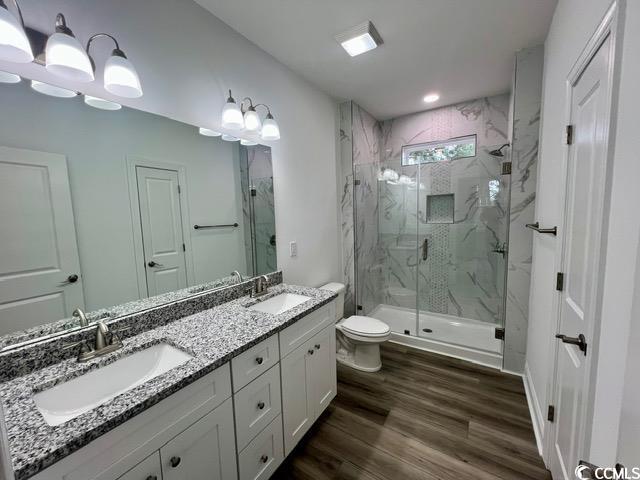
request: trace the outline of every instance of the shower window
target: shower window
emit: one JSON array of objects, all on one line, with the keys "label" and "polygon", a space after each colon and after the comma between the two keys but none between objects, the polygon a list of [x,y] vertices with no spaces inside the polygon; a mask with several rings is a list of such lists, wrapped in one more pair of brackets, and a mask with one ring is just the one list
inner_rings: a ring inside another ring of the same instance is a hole
[{"label": "shower window", "polygon": [[402,165],[406,166],[445,161],[471,157],[476,157],[476,134],[468,136],[407,146],[402,146]]}]

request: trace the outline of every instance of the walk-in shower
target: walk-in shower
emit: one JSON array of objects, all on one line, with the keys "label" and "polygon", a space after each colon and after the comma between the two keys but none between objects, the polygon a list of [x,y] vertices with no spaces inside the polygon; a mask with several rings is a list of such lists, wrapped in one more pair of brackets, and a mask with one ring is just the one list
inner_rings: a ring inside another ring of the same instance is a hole
[{"label": "walk-in shower", "polygon": [[[381,160],[368,163],[354,163],[355,297],[356,313],[382,320],[390,326],[395,341],[477,361],[498,367],[502,365],[507,254],[509,223],[509,176],[504,164],[509,161],[510,151],[500,140],[486,145],[487,135],[470,134],[460,137],[403,146],[396,153],[390,148],[380,156]],[[388,142],[393,132],[382,131],[381,149]],[[504,156],[491,155],[497,148]]]}]

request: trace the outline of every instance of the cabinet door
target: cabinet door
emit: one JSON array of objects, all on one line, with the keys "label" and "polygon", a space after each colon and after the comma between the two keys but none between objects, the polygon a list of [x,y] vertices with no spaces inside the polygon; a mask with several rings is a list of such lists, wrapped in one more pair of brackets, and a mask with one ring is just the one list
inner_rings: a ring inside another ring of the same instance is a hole
[{"label": "cabinet door", "polygon": [[310,379],[311,363],[314,353],[311,344],[307,342],[293,351],[281,360],[282,409],[284,433],[285,456],[289,454],[293,448],[315,420],[313,405],[314,405],[311,380]]},{"label": "cabinet door", "polygon": [[162,480],[160,457],[159,452],[156,452],[151,455],[120,477],[117,480]]},{"label": "cabinet door", "polygon": [[168,442],[160,450],[163,480],[225,480],[237,478],[236,454],[234,433],[232,400],[228,399],[220,406]]},{"label": "cabinet door", "polygon": [[336,334],[333,325],[322,331],[311,339],[310,343],[315,353],[312,358],[310,379],[312,388],[313,410],[316,418],[322,413],[336,395],[337,389],[336,358]]}]

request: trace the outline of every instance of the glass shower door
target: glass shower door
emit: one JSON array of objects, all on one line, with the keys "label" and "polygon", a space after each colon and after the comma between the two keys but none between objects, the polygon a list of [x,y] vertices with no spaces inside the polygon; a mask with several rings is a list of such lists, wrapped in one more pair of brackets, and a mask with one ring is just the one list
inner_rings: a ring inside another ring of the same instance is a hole
[{"label": "glass shower door", "polygon": [[508,224],[508,176],[501,176],[501,160],[482,152],[473,157],[418,164],[418,179],[416,227],[419,258],[416,279],[417,301],[416,334],[423,338],[498,354],[502,354],[502,341],[496,338],[496,329],[503,328]]}]

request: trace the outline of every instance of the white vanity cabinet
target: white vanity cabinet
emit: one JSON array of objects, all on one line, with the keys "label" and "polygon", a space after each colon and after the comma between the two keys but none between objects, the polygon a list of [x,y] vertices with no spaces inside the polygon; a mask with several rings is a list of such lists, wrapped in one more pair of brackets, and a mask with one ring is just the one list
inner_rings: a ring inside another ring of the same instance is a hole
[{"label": "white vanity cabinet", "polygon": [[159,452],[155,452],[122,476],[117,479],[119,480],[162,480],[162,472]]}]

